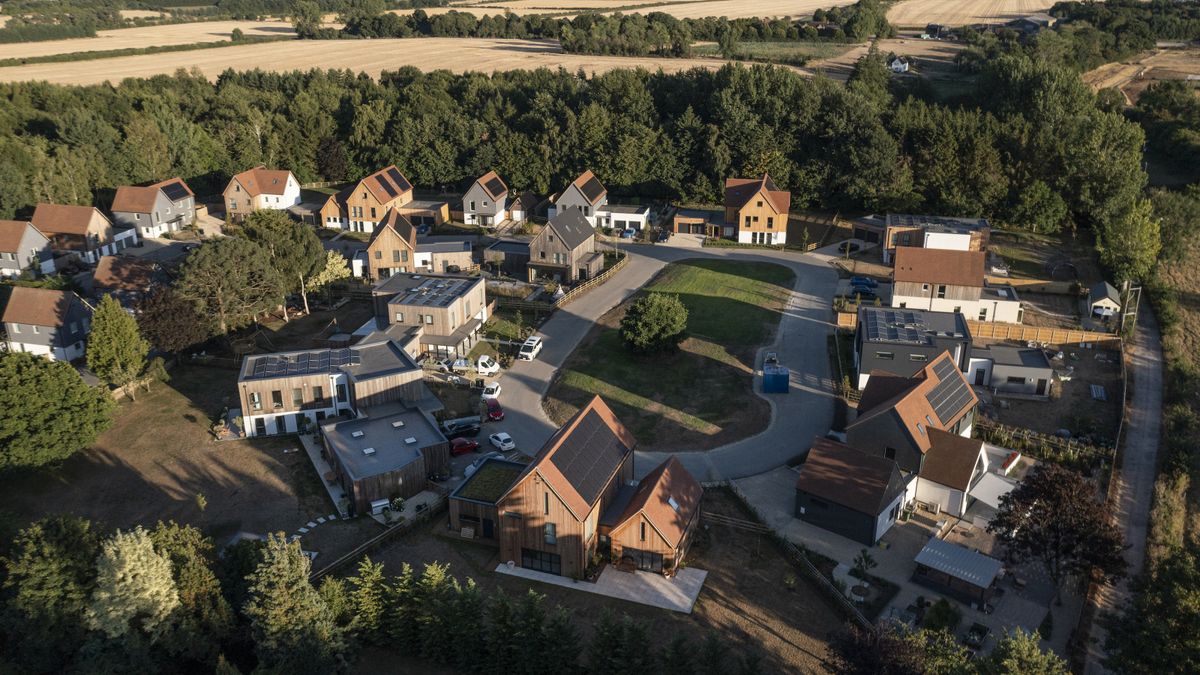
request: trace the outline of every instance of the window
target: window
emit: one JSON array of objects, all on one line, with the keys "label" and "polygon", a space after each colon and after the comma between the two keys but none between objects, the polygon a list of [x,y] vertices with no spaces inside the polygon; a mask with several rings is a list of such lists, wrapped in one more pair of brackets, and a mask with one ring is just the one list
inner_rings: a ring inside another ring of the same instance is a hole
[{"label": "window", "polygon": [[978,320],[981,321],[987,321],[987,309],[988,308],[984,307],[980,309]]},{"label": "window", "polygon": [[475,201],[471,201],[469,206],[469,210],[473,211],[476,210],[476,203]]},{"label": "window", "polygon": [[400,262],[400,253],[402,253],[398,250],[393,250],[392,252],[393,254],[392,259],[393,257],[393,262]]},{"label": "window", "polygon": [[926,435],[925,426],[921,423],[917,423],[917,428],[919,432],[922,436]]},{"label": "window", "polygon": [[371,207],[371,217],[374,218],[376,217],[376,209],[375,207]]},{"label": "window", "polygon": [[401,253],[401,262],[408,262],[408,251],[406,250],[402,250]]},{"label": "window", "polygon": [[749,227],[751,224],[751,217],[746,215],[745,220],[745,226]]},{"label": "window", "polygon": [[955,306],[953,310],[954,313],[961,313],[961,306]]},{"label": "window", "polygon": [[760,199],[760,201],[757,201],[757,208],[761,208],[763,207],[763,203]]},{"label": "window", "polygon": [[336,384],[337,397],[338,401],[343,402],[347,402],[347,389],[345,384]]},{"label": "window", "polygon": [[374,255],[376,260],[381,260],[382,258],[382,251],[378,250],[377,249],[374,253]]},{"label": "window", "polygon": [[262,406],[261,395],[257,392],[252,392],[250,395],[251,406],[253,410],[261,410]]},{"label": "window", "polygon": [[433,315],[430,315],[426,314],[428,315],[423,315],[423,322],[428,325],[432,325],[433,321]]},{"label": "window", "polygon": [[900,505],[898,504],[893,507],[889,514],[889,521],[895,521],[899,514],[900,509]]},{"label": "window", "polygon": [[521,567],[557,575],[561,575],[561,558],[558,554],[522,548],[521,553],[522,558],[521,563]]},{"label": "window", "polygon": [[395,322],[400,323],[404,322],[404,313],[402,312],[395,312]]},{"label": "window", "polygon": [[135,214],[135,220],[136,220],[140,221],[141,217],[141,215],[142,214],[139,213]]},{"label": "window", "polygon": [[876,352],[875,355],[877,359],[882,360],[894,360],[894,353],[890,352]]},{"label": "window", "polygon": [[767,220],[767,228],[773,228],[773,217],[768,217]]},{"label": "window", "polygon": [[1006,384],[1020,385],[1024,385],[1026,381],[1024,377],[1010,376],[1006,378]]},{"label": "window", "polygon": [[540,258],[544,260],[545,258],[546,260],[546,253],[544,250],[540,252]]},{"label": "window", "polygon": [[943,284],[937,286],[937,298],[942,299],[946,298],[947,290],[947,286]]},{"label": "window", "polygon": [[588,206],[584,206],[583,209],[583,213],[585,217],[591,216],[590,211],[590,207]]},{"label": "window", "polygon": [[927,362],[927,356],[923,354],[909,354],[910,361],[916,362]]},{"label": "window", "polygon": [[301,388],[293,388],[292,392],[292,396],[293,406],[300,407],[303,403],[303,392]]},{"label": "window", "polygon": [[556,536],[556,525],[553,523],[547,523],[544,527],[544,539],[546,544],[551,545],[555,545],[557,541]]},{"label": "window", "polygon": [[824,509],[828,509],[828,503],[820,499],[810,497],[810,505],[816,508]]},{"label": "window", "polygon": [[549,495],[547,491],[544,495],[544,515],[549,515]]},{"label": "window", "polygon": [[897,452],[895,448],[887,447],[885,449],[885,458],[894,460],[896,456]]},{"label": "window", "polygon": [[929,284],[922,284],[921,288],[922,292],[928,292],[929,290]]},{"label": "window", "polygon": [[32,329],[32,330],[34,334],[40,334],[40,330],[39,326],[33,324]]},{"label": "window", "polygon": [[756,215],[752,217],[753,222],[755,223],[759,222],[759,216]]},{"label": "window", "polygon": [[282,391],[278,390],[272,390],[272,403],[274,408],[279,408],[283,407]]},{"label": "window", "polygon": [[552,243],[554,242],[554,238],[553,234],[548,234],[548,242]]},{"label": "window", "polygon": [[319,402],[323,402],[324,398],[323,393],[323,386],[313,386],[313,396],[315,401]]},{"label": "window", "polygon": [[646,524],[644,521],[640,523],[640,541],[646,541]]}]

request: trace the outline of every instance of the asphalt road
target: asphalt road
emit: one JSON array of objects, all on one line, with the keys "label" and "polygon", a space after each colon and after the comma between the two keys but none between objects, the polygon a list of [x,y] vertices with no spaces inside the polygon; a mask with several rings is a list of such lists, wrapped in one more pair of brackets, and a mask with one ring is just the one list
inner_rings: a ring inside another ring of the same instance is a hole
[{"label": "asphalt road", "polygon": [[[609,280],[553,314],[537,333],[545,339],[543,350],[535,362],[518,361],[500,377],[506,420],[496,428],[511,433],[521,450],[533,455],[556,429],[544,413],[541,403],[554,374],[600,317],[639,289],[669,262],[691,258],[718,258],[776,263],[790,267],[797,276],[792,298],[781,319],[776,343],[760,351],[758,362],[765,351],[778,351],[782,363],[791,369],[792,393],[763,395],[772,405],[772,424],[751,438],[707,451],[674,453],[699,480],[718,480],[744,477],[773,469],[808,449],[814,436],[826,434],[832,421],[833,397],[825,337],[833,331],[829,306],[838,276],[823,256],[766,251],[657,245],[628,247],[629,263]],[[640,476],[648,472],[667,455],[639,451],[634,470]]]}]

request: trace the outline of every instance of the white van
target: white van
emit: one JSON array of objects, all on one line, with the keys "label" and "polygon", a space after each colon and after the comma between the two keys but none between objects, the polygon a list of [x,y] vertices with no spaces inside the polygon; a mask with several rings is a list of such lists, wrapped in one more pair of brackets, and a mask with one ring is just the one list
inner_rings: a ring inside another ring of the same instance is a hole
[{"label": "white van", "polygon": [[531,361],[535,359],[542,347],[542,338],[533,336],[526,339],[519,351],[518,358],[521,360]]}]

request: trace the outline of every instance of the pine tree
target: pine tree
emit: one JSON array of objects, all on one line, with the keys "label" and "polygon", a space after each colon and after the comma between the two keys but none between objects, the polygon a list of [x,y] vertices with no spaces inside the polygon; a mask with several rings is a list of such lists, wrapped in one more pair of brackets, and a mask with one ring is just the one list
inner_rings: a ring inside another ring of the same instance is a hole
[{"label": "pine tree", "polygon": [[588,668],[591,673],[625,672],[623,668],[624,662],[621,652],[624,646],[624,630],[622,625],[612,614],[609,610],[605,609],[601,614],[595,626],[592,638],[588,648]]},{"label": "pine tree", "polygon": [[386,621],[387,604],[390,591],[384,576],[382,564],[373,563],[367,556],[360,561],[357,576],[350,578],[351,595],[357,620],[357,631],[365,643],[377,645],[384,644],[386,640],[384,632]]},{"label": "pine tree", "polygon": [[113,386],[121,389],[133,399],[136,389],[133,385],[145,369],[150,344],[141,336],[136,320],[122,308],[113,296],[107,295],[102,298],[94,315],[86,353],[87,365],[96,375]]},{"label": "pine tree", "polygon": [[545,636],[545,611],[542,605],[543,596],[530,589],[518,600],[513,619],[513,631],[510,639],[523,646],[518,655],[519,660],[515,670],[522,672],[529,672],[535,670],[544,662],[542,653],[546,647]]},{"label": "pine tree", "polygon": [[164,639],[166,650],[173,655],[211,666],[219,656],[221,643],[228,637],[234,622],[233,610],[223,595],[220,584],[212,570],[215,554],[213,542],[196,528],[188,525],[180,525],[172,521],[168,523],[160,522],[150,534],[155,550],[171,561],[175,583],[179,594],[180,606],[173,618],[171,631]]},{"label": "pine tree", "polygon": [[623,672],[647,672],[653,670],[656,664],[655,655],[651,645],[646,626],[641,622],[626,616],[622,622],[622,639],[623,645],[620,651],[624,657]]},{"label": "pine tree", "polygon": [[436,563],[426,564],[421,578],[416,587],[416,606],[419,629],[419,653],[423,658],[440,663],[447,658],[451,643],[450,627],[444,623],[450,613],[457,590],[458,584],[449,574],[448,565]]},{"label": "pine tree", "polygon": [[697,672],[703,675],[721,675],[728,672],[727,665],[729,652],[729,648],[715,632],[710,631],[706,636],[701,647]]},{"label": "pine tree", "polygon": [[[484,615],[484,598],[478,586],[472,579],[468,579],[459,590],[454,602],[453,617],[449,622],[450,626],[479,625]],[[458,670],[465,673],[486,672],[487,660],[486,650],[477,645],[473,648],[453,648],[450,662]]]},{"label": "pine tree", "polygon": [[692,656],[692,646],[685,636],[677,634],[663,650],[660,655],[660,669],[664,675],[691,675],[696,671]]},{"label": "pine tree", "polygon": [[403,654],[414,655],[419,651],[419,625],[417,619],[416,581],[412,567],[407,563],[403,563],[399,574],[393,578],[388,598],[387,613],[387,630],[390,644]]},{"label": "pine tree", "polygon": [[1035,635],[1017,628],[1012,632],[1006,634],[997,644],[993,651],[982,664],[981,671],[989,675],[1065,675],[1069,672],[1066,662],[1053,652],[1043,652],[1039,646],[1039,640]]},{"label": "pine tree", "polygon": [[170,560],[156,551],[148,533],[139,526],[128,532],[119,531],[103,543],[101,553],[96,563],[96,585],[87,613],[89,625],[110,638],[120,638],[131,632],[143,633],[153,642],[166,631],[168,619],[180,603]]},{"label": "pine tree", "polygon": [[521,646],[510,638],[514,629],[513,607],[511,599],[501,591],[491,598],[487,611],[487,623],[484,640],[488,657],[488,663],[485,672],[508,672],[514,670],[520,659],[519,652]]},{"label": "pine tree", "polygon": [[337,626],[344,629],[347,636],[354,635],[357,629],[356,625],[353,599],[349,591],[345,580],[333,577],[327,576],[322,579],[318,592],[328,611],[331,618]]},{"label": "pine tree", "polygon": [[577,672],[581,648],[581,637],[569,611],[559,607],[549,615],[544,632],[543,669],[539,672],[549,675],[558,672]]}]

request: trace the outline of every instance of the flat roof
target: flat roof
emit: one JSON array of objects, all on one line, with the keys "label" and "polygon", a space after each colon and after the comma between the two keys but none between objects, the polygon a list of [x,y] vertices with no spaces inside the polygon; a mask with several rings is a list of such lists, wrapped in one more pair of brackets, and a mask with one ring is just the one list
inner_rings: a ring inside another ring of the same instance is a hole
[{"label": "flat roof", "polygon": [[446,307],[459,298],[464,296],[477,285],[483,283],[482,277],[471,277],[447,275],[413,274],[397,274],[381,281],[374,287],[374,294],[395,295],[387,301],[389,305],[401,305],[423,307]]},{"label": "flat roof", "polygon": [[1013,286],[1005,284],[993,284],[985,283],[981,293],[981,298],[987,298],[1005,301],[1019,301],[1016,290]]},{"label": "flat roof", "polygon": [[687,218],[701,219],[715,224],[724,222],[724,214],[723,210],[711,209],[678,208],[674,215],[677,217],[681,216]]},{"label": "flat roof", "polygon": [[501,251],[508,253],[516,253],[528,255],[529,251],[529,242],[525,241],[508,239],[503,239],[494,242],[487,247],[488,250]]},{"label": "flat roof", "polygon": [[421,458],[420,449],[447,442],[434,423],[422,411],[397,404],[386,404],[363,409],[365,417],[322,425],[322,431],[328,446],[352,480],[356,480],[397,470]]},{"label": "flat roof", "polygon": [[447,242],[437,242],[419,243],[416,247],[416,252],[421,253],[451,253],[471,250],[471,244],[467,241],[451,241]]},{"label": "flat roof", "polygon": [[969,329],[962,314],[955,312],[937,312],[912,309],[903,309],[880,307],[859,307],[859,322],[866,342],[879,343],[926,345],[932,346],[936,337],[957,338],[970,338]]},{"label": "flat roof", "polygon": [[363,342],[349,348],[326,348],[246,356],[243,362],[238,381],[245,381],[327,373],[343,372],[357,379],[368,379],[385,375],[415,370],[419,368],[415,361],[392,339],[382,339],[377,341]]},{"label": "flat roof", "polygon": [[650,210],[649,205],[631,205],[609,204],[596,210],[601,211],[605,211],[613,213],[634,214],[648,214]]},{"label": "flat roof", "polygon": [[888,213],[885,221],[889,227],[915,227],[928,231],[952,233],[968,233],[978,231],[991,226],[986,218],[933,216],[929,215],[898,214]]},{"label": "flat roof", "polygon": [[527,465],[494,457],[486,459],[473,475],[455,489],[450,497],[494,504],[507,492]]},{"label": "flat roof", "polygon": [[437,209],[444,205],[448,204],[448,202],[444,200],[427,200],[413,199],[402,207],[400,207],[406,210],[421,209]]},{"label": "flat roof", "polygon": [[977,347],[972,350],[972,356],[976,358],[991,359],[995,364],[1014,366],[1049,369],[1051,365],[1046,355],[1041,349],[1020,347],[1005,345],[992,345],[983,347]]},{"label": "flat roof", "polygon": [[980,588],[989,588],[1002,568],[1001,561],[956,544],[940,540],[934,535],[916,557],[914,562],[957,578]]}]

